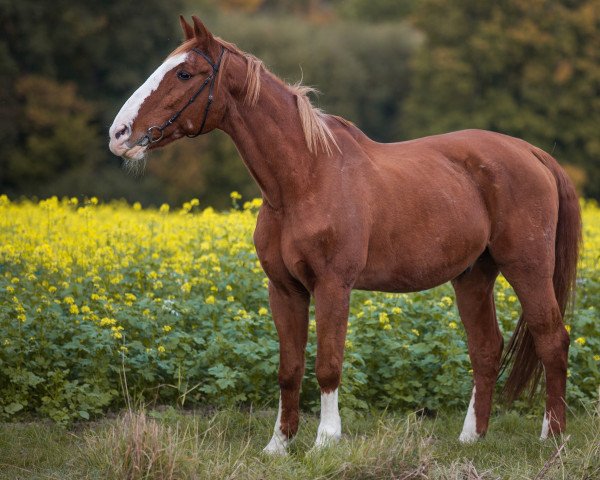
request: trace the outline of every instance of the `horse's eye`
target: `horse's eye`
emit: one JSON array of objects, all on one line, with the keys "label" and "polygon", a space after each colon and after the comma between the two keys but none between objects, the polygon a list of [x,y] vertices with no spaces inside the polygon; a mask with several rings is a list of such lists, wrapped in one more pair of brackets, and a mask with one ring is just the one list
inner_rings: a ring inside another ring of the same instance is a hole
[{"label": "horse's eye", "polygon": [[188,80],[190,79],[192,75],[185,71],[181,70],[177,72],[177,77],[182,80]]}]

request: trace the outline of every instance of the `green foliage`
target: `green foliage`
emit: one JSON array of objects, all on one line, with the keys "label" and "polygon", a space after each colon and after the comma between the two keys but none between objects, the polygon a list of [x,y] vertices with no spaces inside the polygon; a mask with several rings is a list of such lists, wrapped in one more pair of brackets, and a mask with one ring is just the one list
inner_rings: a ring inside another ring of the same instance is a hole
[{"label": "green foliage", "polygon": [[[95,206],[94,198],[86,205],[52,199],[39,203],[10,203],[0,196],[0,223],[5,238],[0,250],[0,420],[32,413],[64,422],[96,416],[110,408],[123,407],[125,380],[128,394],[135,400],[183,406],[276,403],[278,392],[277,377],[279,341],[268,308],[266,281],[251,242],[257,202],[247,202],[243,209],[217,215],[211,208],[199,212],[196,200],[173,212],[140,209],[121,204]],[[464,333],[452,298],[450,285],[411,295],[353,292],[340,401],[344,409],[365,410],[375,408],[436,410],[467,404],[471,387],[471,374]],[[591,203],[585,208],[586,248],[582,257],[577,307],[569,325],[571,337],[568,401],[571,406],[596,398],[600,374],[600,336],[598,332],[598,302],[600,295],[597,266],[600,237],[600,212]],[[316,410],[319,405],[319,391],[314,372],[316,346],[314,319],[309,326],[306,375],[301,398],[303,409]],[[497,283],[496,302],[501,329],[507,339],[519,315],[518,300],[504,279]]]},{"label": "green foliage", "polygon": [[511,0],[500,2],[424,0],[420,2],[415,15],[415,24],[425,33],[425,40],[414,60],[414,70],[411,93],[405,107],[405,115],[412,120],[406,124],[408,133],[413,137],[467,128],[480,128],[498,131],[522,138],[554,154],[562,162],[577,165],[585,170],[588,177],[584,192],[597,198],[600,194],[600,140],[597,127],[600,123],[600,98],[597,91],[600,86],[600,13],[597,0],[564,1],[546,0],[532,2],[528,0]]}]

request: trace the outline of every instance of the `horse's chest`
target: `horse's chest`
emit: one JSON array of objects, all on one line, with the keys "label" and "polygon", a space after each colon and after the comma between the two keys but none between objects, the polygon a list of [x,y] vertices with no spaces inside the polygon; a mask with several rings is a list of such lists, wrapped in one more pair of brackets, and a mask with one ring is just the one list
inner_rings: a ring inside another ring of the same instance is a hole
[{"label": "horse's chest", "polygon": [[331,260],[335,253],[339,241],[334,227],[326,222],[317,222],[312,218],[287,223],[283,221],[272,221],[272,217],[262,214],[259,219],[254,239],[258,255],[264,270],[271,279],[280,279],[291,276],[303,284],[307,289],[312,290],[314,285],[316,276],[326,270],[326,266]]},{"label": "horse's chest", "polygon": [[314,221],[296,225],[292,228],[284,229],[281,236],[281,255],[289,272],[304,285],[307,289],[312,290],[316,279],[325,275],[334,274],[342,281],[347,280],[351,282],[357,273],[366,256],[367,246],[364,236],[359,228],[352,229],[338,223],[326,221],[318,222]]},{"label": "horse's chest", "polygon": [[312,290],[316,277],[326,263],[332,252],[333,246],[336,242],[333,233],[331,229],[323,228],[318,230],[306,231],[300,231],[296,228],[290,228],[282,232],[281,239],[281,255],[287,269],[293,277],[299,280],[307,289]]}]

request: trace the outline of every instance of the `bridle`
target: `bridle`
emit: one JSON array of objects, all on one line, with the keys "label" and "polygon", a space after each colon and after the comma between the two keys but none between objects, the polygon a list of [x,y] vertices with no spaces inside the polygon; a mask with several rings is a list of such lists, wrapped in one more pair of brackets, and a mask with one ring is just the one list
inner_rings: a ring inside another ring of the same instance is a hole
[{"label": "bridle", "polygon": [[[204,114],[200,128],[197,133],[185,136],[192,138],[202,134],[213,99],[213,92],[217,77],[225,50],[221,45],[221,51],[217,62],[214,62],[209,55],[196,48],[190,50],[204,58],[212,68],[212,73],[206,77],[199,89],[194,93],[185,105],[170,118],[160,126],[151,126],[146,132],[133,146],[145,146],[159,142],[164,136],[164,130],[175,122],[179,117],[189,106],[193,104],[198,97],[208,85],[209,86],[207,103],[204,112]],[[158,136],[155,136],[155,132],[158,132]]]}]

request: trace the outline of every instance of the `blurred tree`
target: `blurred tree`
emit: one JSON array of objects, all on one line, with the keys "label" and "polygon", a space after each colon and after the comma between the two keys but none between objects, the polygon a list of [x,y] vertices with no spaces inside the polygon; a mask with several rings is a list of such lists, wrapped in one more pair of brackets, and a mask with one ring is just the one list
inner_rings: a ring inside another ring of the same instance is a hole
[{"label": "blurred tree", "polygon": [[359,21],[376,22],[389,22],[406,18],[409,14],[413,12],[417,4],[417,0],[335,0],[334,3],[336,9],[343,17]]},{"label": "blurred tree", "polygon": [[247,199],[260,196],[260,191],[246,170],[232,141],[222,132],[216,131],[208,135],[199,137],[195,139],[182,139],[151,156],[148,163],[148,172],[165,182],[162,191],[172,203],[180,204],[194,197],[199,197],[204,205],[208,204],[220,208],[227,208],[232,204],[229,195],[231,191],[237,190]]},{"label": "blurred tree", "polygon": [[18,71],[18,67],[9,54],[5,40],[0,39],[0,188],[5,187],[7,179],[6,164],[5,156],[11,150],[5,146],[11,146],[15,144],[19,132],[16,119],[18,116],[18,102],[14,91],[13,80]]},{"label": "blurred tree", "polygon": [[93,162],[98,160],[100,149],[97,129],[92,124],[93,109],[90,103],[78,98],[74,84],[60,84],[46,77],[29,75],[18,78],[15,87],[15,92],[22,106],[17,124],[20,132],[24,132],[22,145],[8,154],[6,159],[7,165],[6,174],[24,193],[30,193],[30,187],[35,186],[55,176],[59,176],[71,169],[79,167],[82,162]]},{"label": "blurred tree", "polygon": [[223,0],[220,2],[218,2],[223,9],[230,10],[235,10],[250,13],[256,12],[260,8],[264,2],[264,0]]},{"label": "blurred tree", "polygon": [[34,0],[1,0],[0,5],[0,25],[10,57],[17,65],[20,73],[32,73],[49,76],[58,80],[75,82],[84,97],[102,102],[102,108],[138,86],[140,74],[147,74],[169,51],[173,43],[180,38],[177,16],[181,2],[177,1],[166,3],[159,0],[148,0],[142,3],[131,0],[105,0],[101,2],[90,2],[83,0],[55,0],[51,2],[41,2]]},{"label": "blurred tree", "polygon": [[411,120],[405,125],[412,137],[466,128],[483,128],[498,131],[523,138],[554,154],[561,161],[575,164],[584,169],[588,177],[584,189],[585,194],[600,198],[600,27],[600,2],[596,0],[504,0],[500,2],[421,0],[415,15],[416,25],[425,33],[426,39],[415,58],[411,93],[405,107],[405,116]]},{"label": "blurred tree", "polygon": [[[150,0],[141,4],[132,0],[108,0],[98,3],[81,0],[57,0],[51,3],[32,0],[0,0],[0,28],[4,33],[0,43],[0,95],[1,104],[0,189],[12,194],[80,194],[122,197],[154,203],[166,201],[176,203],[197,195],[203,201],[226,207],[229,203],[228,191],[235,189],[249,196],[259,193],[226,135],[217,134],[191,142],[181,142],[151,156],[146,176],[137,179],[125,176],[106,147],[106,132],[116,112],[126,98],[181,39],[177,20],[178,4]],[[303,77],[306,83],[316,86],[325,93],[317,102],[329,111],[343,115],[356,122],[376,139],[387,140],[400,138],[402,126],[401,108],[408,86],[407,61],[414,44],[414,33],[403,25],[357,28],[355,24],[332,23],[318,25],[290,16],[240,16],[231,10],[282,12],[294,12],[313,18],[311,12],[328,8],[328,3],[317,0],[229,0],[225,2],[194,0],[193,6],[209,13],[208,24],[217,34],[240,43],[241,47],[263,58],[286,80],[294,82]],[[213,15],[223,8],[229,9],[227,15]]]},{"label": "blurred tree", "polygon": [[[220,207],[229,205],[228,191],[235,189],[250,197],[258,192],[229,139],[221,133],[179,143],[151,156],[145,177],[126,177],[106,147],[108,127],[125,99],[181,40],[177,18],[183,1],[191,13],[200,14],[211,30],[261,58],[282,78],[292,84],[300,79],[324,92],[315,102],[328,111],[350,119],[376,140],[387,141],[468,127],[489,128],[525,138],[574,165],[569,171],[587,175],[585,192],[600,197],[600,117],[599,0],[503,0],[499,2],[425,0],[401,2],[383,0],[177,0],[173,2],[121,0],[89,1],[0,0],[0,191],[15,194],[82,194],[124,198],[150,203],[177,203],[194,196]],[[419,32],[396,19],[408,16],[414,19]],[[417,56],[410,62],[419,43],[425,38]],[[352,21],[335,20],[336,13]]]},{"label": "blurred tree", "polygon": [[329,6],[330,2],[325,0],[188,0],[188,10],[195,10],[196,14],[200,13],[213,12],[219,10],[230,12],[254,13],[259,12],[273,14],[292,14],[298,16],[310,16],[330,10]]},{"label": "blurred tree", "polygon": [[[180,36],[176,14],[179,10],[180,1],[166,3],[159,0],[151,0],[141,3],[131,0],[106,0],[102,2],[89,2],[82,0],[56,0],[52,2],[41,2],[34,0],[0,0],[0,145],[0,190],[13,194],[45,194],[52,185],[58,194],[86,194],[101,191],[110,195],[131,197],[130,192],[161,200],[160,196],[150,194],[133,179],[124,177],[106,146],[106,131],[123,100],[156,66]],[[104,186],[95,185],[98,178],[114,178]]]}]

